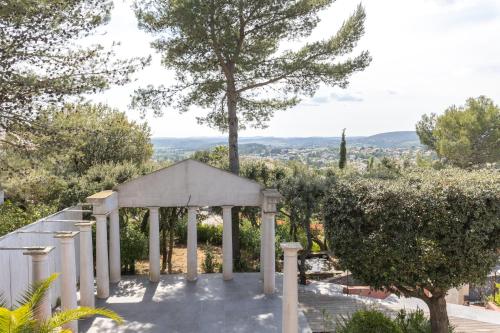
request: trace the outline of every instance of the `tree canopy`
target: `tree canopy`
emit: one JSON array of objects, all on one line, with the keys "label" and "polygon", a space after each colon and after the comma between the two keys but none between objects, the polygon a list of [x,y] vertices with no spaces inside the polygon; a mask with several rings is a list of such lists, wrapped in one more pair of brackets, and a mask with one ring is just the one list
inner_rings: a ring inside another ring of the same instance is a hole
[{"label": "tree canopy", "polygon": [[198,118],[199,122],[229,133],[230,170],[237,173],[239,169],[237,147],[237,130],[247,126],[264,127],[275,111],[289,108],[299,103],[299,95],[313,95],[321,83],[331,86],[346,87],[352,73],[364,69],[370,62],[370,55],[365,50],[355,57],[347,57],[364,33],[365,12],[360,5],[356,11],[342,26],[336,34],[320,41],[306,43],[297,50],[280,48],[283,42],[308,37],[319,22],[318,13],[332,4],[333,0],[312,1],[308,0],[286,1],[267,0],[257,1],[241,0],[237,1],[217,0],[206,1],[194,0],[175,1],[163,0],[142,1],[138,0],[135,5],[140,27],[156,36],[152,45],[162,56],[162,63],[168,68],[175,70],[177,83],[172,86],[150,86],[136,90],[132,105],[143,110],[152,109],[159,114],[174,102],[177,110],[184,111],[194,105],[210,110],[206,116]]},{"label": "tree canopy", "polygon": [[424,170],[417,172],[408,172],[397,178],[383,180],[359,177],[342,179],[331,187],[325,199],[324,216],[330,246],[343,268],[350,270],[355,277],[374,288],[384,288],[398,294],[420,298],[426,302],[430,309],[433,332],[447,332],[448,322],[444,298],[449,289],[468,283],[482,283],[499,258],[500,238],[500,177],[498,172],[493,170],[467,171],[453,168],[440,171]]},{"label": "tree canopy", "polygon": [[451,106],[440,117],[434,114],[424,115],[417,125],[417,132],[422,143],[435,150],[439,156],[446,159],[456,166],[465,167],[500,161],[500,107],[488,98],[481,96],[477,98],[471,98],[467,100],[465,106]]},{"label": "tree canopy", "polygon": [[29,143],[24,150],[3,142],[0,146],[0,179],[10,196],[26,202],[53,203],[60,207],[78,202],[91,192],[110,188],[138,173],[142,166],[150,161],[153,153],[149,127],[145,124],[139,124],[128,120],[125,114],[104,105],[80,104],[67,104],[63,108],[51,107],[40,111],[33,124],[48,129],[49,134],[25,132],[21,135]]},{"label": "tree canopy", "polygon": [[102,90],[113,84],[122,84],[128,82],[132,72],[149,60],[136,58],[125,60],[114,60],[113,49],[106,50],[102,45],[84,46],[82,41],[109,20],[113,1],[89,0],[53,0],[49,1],[31,0],[3,0],[0,9],[0,132],[11,132],[10,142],[20,145],[27,142],[15,135],[20,130],[45,131],[45,128],[37,126],[32,121],[40,108],[62,102],[68,97]]}]

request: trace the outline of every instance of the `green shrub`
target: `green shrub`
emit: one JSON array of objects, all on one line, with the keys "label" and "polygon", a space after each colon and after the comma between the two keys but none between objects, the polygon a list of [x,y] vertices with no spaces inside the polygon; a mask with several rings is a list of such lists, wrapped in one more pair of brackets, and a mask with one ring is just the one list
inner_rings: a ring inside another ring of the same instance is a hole
[{"label": "green shrub", "polygon": [[34,222],[55,212],[56,211],[55,207],[40,204],[36,205],[28,205],[27,207],[23,207],[16,205],[9,200],[6,200],[0,207],[0,236],[2,236],[26,225]]},{"label": "green shrub", "polygon": [[205,255],[204,260],[202,263],[202,268],[205,273],[214,273],[218,270],[219,266],[215,255],[214,248],[213,246],[208,243],[205,243],[207,244],[203,247],[204,253]]},{"label": "green shrub", "polygon": [[120,236],[121,253],[122,271],[125,273],[135,274],[135,261],[137,260],[146,259],[148,248],[148,238],[141,232],[139,223],[132,221],[127,222],[121,221]]},{"label": "green shrub", "polygon": [[240,247],[246,251],[250,259],[256,259],[260,258],[260,228],[254,226],[247,220],[243,220],[240,225]]},{"label": "green shrub", "polygon": [[341,180],[331,186],[324,203],[324,219],[330,248],[339,259],[340,268],[352,271],[354,277],[377,289],[384,288],[394,292],[422,299],[429,305],[434,328],[439,327],[446,321],[446,293],[450,288],[467,283],[481,283],[499,259],[500,235],[500,172],[493,170],[468,171],[452,168],[438,171],[430,169],[406,172],[393,179],[354,178]]},{"label": "green shrub", "polygon": [[336,332],[341,333],[403,333],[396,323],[383,313],[376,310],[359,310],[352,315],[337,322]]},{"label": "green shrub", "polygon": [[[415,311],[409,312],[402,310],[398,313],[394,319],[390,318],[389,316],[378,310],[364,310],[359,310],[349,317],[338,320],[336,324],[336,332],[345,333],[421,333],[431,333],[431,325],[429,320],[421,309]],[[323,314],[324,322],[324,327],[331,327],[332,320],[330,316]],[[450,326],[447,332],[453,333],[454,329]]]},{"label": "green shrub", "polygon": [[187,245],[187,218],[181,218],[175,225],[175,237],[177,240],[176,244]]},{"label": "green shrub", "polygon": [[404,333],[431,333],[431,327],[429,319],[424,314],[423,310],[419,309],[413,312],[407,312],[404,310],[399,311],[395,320],[396,323],[402,331]]},{"label": "green shrub", "polygon": [[198,242],[202,244],[207,243],[214,246],[222,246],[222,241],[223,225],[216,225],[198,224],[197,229],[197,236]]},{"label": "green shrub", "polygon": [[500,284],[498,283],[495,284],[496,289],[496,293],[495,294],[490,296],[489,299],[489,301],[493,302],[497,305],[500,306]]}]

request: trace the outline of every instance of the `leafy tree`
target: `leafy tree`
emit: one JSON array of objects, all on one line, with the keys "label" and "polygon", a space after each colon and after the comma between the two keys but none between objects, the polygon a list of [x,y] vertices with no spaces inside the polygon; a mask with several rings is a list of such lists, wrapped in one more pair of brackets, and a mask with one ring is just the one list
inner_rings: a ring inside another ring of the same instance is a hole
[{"label": "leafy tree", "polygon": [[436,149],[436,139],[433,133],[436,126],[437,115],[433,113],[429,115],[424,114],[421,119],[416,125],[416,131],[422,144],[434,150]]},{"label": "leafy tree", "polygon": [[[296,51],[278,49],[283,42],[309,36],[319,22],[318,13],[329,6],[334,0],[311,1],[307,0],[286,1],[266,0],[259,1],[247,0],[230,1],[226,0],[135,0],[135,8],[140,28],[156,36],[151,46],[162,55],[162,64],[175,71],[177,82],[173,87],[151,86],[137,90],[131,104],[143,111],[151,109],[157,114],[161,114],[163,108],[175,103],[178,110],[183,112],[194,106],[211,109],[205,117],[198,118],[198,122],[229,133],[229,171],[239,175],[238,130],[247,126],[264,127],[275,111],[288,109],[300,102],[299,95],[313,95],[321,83],[331,86],[346,87],[351,74],[367,67],[371,59],[367,51],[353,58],[346,58],[363,34],[365,13],[361,5],[334,36],[321,41],[306,44]],[[240,255],[239,242],[239,206],[232,209],[233,222],[233,257],[237,266]]]},{"label": "leafy tree", "polygon": [[178,83],[172,87],[152,86],[137,90],[132,105],[143,110],[150,108],[159,113],[176,100],[179,111],[185,111],[193,105],[211,109],[205,117],[199,118],[199,122],[229,133],[229,164],[231,172],[239,174],[238,130],[246,126],[263,127],[276,110],[288,109],[299,102],[299,95],[312,95],[322,82],[330,86],[346,87],[350,75],[367,67],[371,59],[367,51],[353,58],[345,58],[354,48],[364,32],[365,12],[360,5],[356,11],[342,26],[337,34],[324,40],[305,44],[298,50],[280,50],[279,46],[285,41],[309,36],[319,22],[318,13],[329,6],[334,0],[312,1],[308,0],[286,1],[265,0],[259,1],[241,0],[237,1],[217,0],[206,1],[192,0],[136,0],[135,5],[140,28],[156,36],[152,46],[162,54],[162,63],[168,68],[175,70]]},{"label": "leafy tree", "polygon": [[0,205],[0,237],[21,227],[51,214],[57,210],[55,208],[47,205],[40,205],[30,204],[25,206],[17,205],[8,200]]},{"label": "leafy tree", "polygon": [[500,237],[500,177],[497,171],[484,170],[471,172],[457,169],[449,169],[438,171],[427,169],[420,172],[410,172],[395,179],[345,178],[331,186],[325,200],[324,217],[330,246],[342,267],[351,271],[355,277],[375,288],[383,288],[400,295],[420,298],[429,306],[432,333],[446,333],[448,328],[448,320],[445,297],[449,289],[468,283],[481,283],[499,259]]},{"label": "leafy tree", "polygon": [[339,169],[344,169],[346,166],[347,161],[347,157],[346,155],[347,153],[346,148],[345,129],[344,129],[342,133],[340,148]]},{"label": "leafy tree", "polygon": [[63,109],[53,108],[42,110],[35,121],[40,126],[51,129],[55,134],[29,133],[23,134],[24,139],[30,142],[29,149],[22,150],[7,144],[0,145],[2,150],[0,176],[4,187],[11,197],[20,202],[46,203],[61,207],[75,203],[96,191],[110,189],[115,185],[152,169],[148,162],[152,155],[152,146],[150,142],[150,132],[148,126],[128,121],[125,114],[103,105],[82,104],[84,105],[66,105]]},{"label": "leafy tree", "polygon": [[129,81],[130,73],[146,63],[148,59],[113,60],[114,56],[112,49],[106,51],[102,45],[83,46],[82,40],[108,21],[113,1],[89,0],[3,0],[0,9],[0,132],[9,132],[13,135],[8,137],[10,144],[22,146],[27,142],[18,135],[30,131],[46,132],[47,128],[38,126],[32,122],[39,108],[61,102],[67,97],[100,91],[113,84],[123,84]]},{"label": "leafy tree", "polygon": [[52,107],[41,110],[33,123],[42,128],[50,129],[50,134],[25,132],[22,138],[30,144],[29,150],[19,150],[8,145],[4,145],[8,154],[20,156],[32,164],[57,163],[58,175],[62,172],[66,174],[74,173],[81,175],[94,165],[111,162],[115,163],[129,161],[138,164],[144,163],[151,158],[153,151],[150,139],[150,128],[145,124],[139,124],[128,120],[125,114],[105,105],[81,104],[68,104],[61,108]]},{"label": "leafy tree", "polygon": [[458,107],[454,106],[449,107],[442,116],[431,115],[431,116],[424,115],[417,125],[417,132],[422,143],[437,151],[438,156],[445,158],[453,164],[460,167],[466,167],[488,163],[500,162],[500,107],[490,99],[481,96],[475,99],[471,98],[467,100],[465,106]]},{"label": "leafy tree", "polygon": [[71,330],[61,328],[65,325],[73,321],[98,315],[104,316],[110,318],[119,324],[123,323],[123,319],[117,314],[110,310],[102,308],[79,307],[76,309],[61,311],[55,313],[45,321],[41,322],[35,319],[35,312],[48,291],[52,283],[59,275],[53,274],[52,276],[32,286],[21,299],[22,300],[16,309],[9,309],[5,303],[0,301],[0,333],[22,333],[26,332],[37,333],[71,333]]},{"label": "leafy tree", "polygon": [[297,229],[302,228],[306,235],[306,243],[303,250],[300,254],[300,261],[299,268],[301,284],[306,284],[306,266],[305,259],[310,254],[313,244],[313,235],[311,229],[311,221],[319,212],[325,189],[326,182],[324,178],[314,171],[306,168],[303,166],[295,165],[291,174],[280,182],[278,188],[284,199],[280,212],[287,216],[290,222],[290,236],[293,241],[298,241],[297,236]]}]

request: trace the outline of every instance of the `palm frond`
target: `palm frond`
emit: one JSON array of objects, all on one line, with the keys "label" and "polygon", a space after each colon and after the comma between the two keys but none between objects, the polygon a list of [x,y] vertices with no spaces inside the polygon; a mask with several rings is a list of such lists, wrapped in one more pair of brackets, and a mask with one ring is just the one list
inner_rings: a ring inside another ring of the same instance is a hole
[{"label": "palm frond", "polygon": [[0,308],[5,308],[9,307],[7,305],[7,300],[3,292],[0,292]]},{"label": "palm frond", "polygon": [[46,295],[53,282],[58,278],[59,274],[55,273],[46,279],[36,283],[32,284],[28,289],[21,297],[17,302],[19,306],[28,305],[33,312],[37,309],[43,299]]},{"label": "palm frond", "polygon": [[123,323],[123,318],[113,311],[108,309],[100,308],[80,307],[80,308],[62,311],[57,313],[53,315],[51,319],[43,326],[47,328],[49,332],[70,322],[76,320],[86,318],[97,315],[107,317],[115,321],[119,325]]},{"label": "palm frond", "polygon": [[3,307],[1,308],[0,309],[0,333],[9,333],[11,332],[12,320],[12,312],[8,309],[4,307]]}]

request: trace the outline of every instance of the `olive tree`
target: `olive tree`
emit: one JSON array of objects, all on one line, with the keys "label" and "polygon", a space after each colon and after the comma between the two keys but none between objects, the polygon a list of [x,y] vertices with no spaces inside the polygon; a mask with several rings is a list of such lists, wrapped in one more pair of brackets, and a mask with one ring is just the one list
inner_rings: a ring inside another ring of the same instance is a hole
[{"label": "olive tree", "polygon": [[449,289],[468,283],[482,282],[499,258],[500,236],[500,174],[496,171],[481,171],[467,172],[462,170],[452,169],[440,171],[429,170],[419,173],[412,172],[395,179],[352,178],[340,180],[330,188],[325,200],[324,215],[328,239],[331,247],[343,268],[350,270],[355,277],[375,288],[382,288],[400,295],[420,298],[428,305],[433,333],[447,333],[448,321],[445,297]]}]

